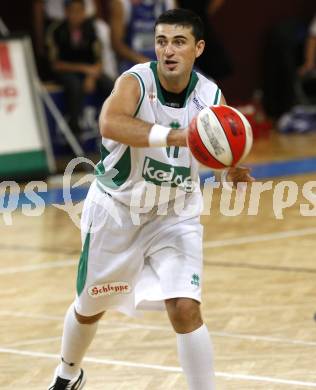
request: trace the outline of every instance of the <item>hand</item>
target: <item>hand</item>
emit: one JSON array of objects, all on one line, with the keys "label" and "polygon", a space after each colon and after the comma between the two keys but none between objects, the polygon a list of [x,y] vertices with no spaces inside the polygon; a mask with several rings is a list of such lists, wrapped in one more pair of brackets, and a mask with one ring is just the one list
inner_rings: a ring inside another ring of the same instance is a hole
[{"label": "hand", "polygon": [[187,140],[188,128],[184,128],[186,129],[171,129],[171,130],[168,135],[167,140],[167,144],[168,146],[172,146],[187,147],[188,145]]},{"label": "hand", "polygon": [[253,182],[254,178],[250,176],[250,169],[245,167],[230,167],[232,168],[228,168],[226,179],[226,181],[233,184],[233,188],[237,188],[237,184],[243,182],[241,183],[246,183]]},{"label": "hand", "polygon": [[89,94],[94,92],[96,87],[96,81],[95,77],[90,76],[86,76],[84,80],[83,85],[84,92]]},{"label": "hand", "polygon": [[101,75],[102,70],[99,64],[95,64],[93,65],[84,65],[84,73],[88,76],[94,77],[97,78]]}]

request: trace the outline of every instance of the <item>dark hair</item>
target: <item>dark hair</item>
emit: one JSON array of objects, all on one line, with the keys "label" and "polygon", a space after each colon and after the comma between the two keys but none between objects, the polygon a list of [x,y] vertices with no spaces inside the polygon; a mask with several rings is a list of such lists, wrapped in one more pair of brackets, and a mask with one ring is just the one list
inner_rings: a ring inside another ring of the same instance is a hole
[{"label": "dark hair", "polygon": [[[190,10],[184,9],[178,8],[180,9],[172,9],[165,12],[160,15],[156,21],[155,27],[160,24],[164,24],[179,25],[185,27],[192,27],[192,33],[195,38],[196,42],[203,39],[204,33],[204,26],[202,21],[200,17],[196,14]],[[194,1],[200,1],[196,0]]]}]

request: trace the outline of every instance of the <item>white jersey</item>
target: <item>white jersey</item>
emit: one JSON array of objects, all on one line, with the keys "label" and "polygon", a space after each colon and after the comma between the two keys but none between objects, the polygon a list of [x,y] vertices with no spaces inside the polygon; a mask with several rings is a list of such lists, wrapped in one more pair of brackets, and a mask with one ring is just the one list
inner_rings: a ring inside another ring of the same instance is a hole
[{"label": "white jersey", "polygon": [[[132,193],[144,198],[150,185],[159,190],[161,186],[169,186],[171,191],[168,201],[176,196],[176,190],[182,191],[186,193],[199,192],[199,181],[198,164],[187,147],[154,147],[136,148],[107,139],[102,137],[101,154],[101,161],[97,164],[96,173],[98,186],[108,193],[115,199],[126,205],[131,206]],[[157,72],[157,62],[136,65],[124,73],[133,75],[139,82],[141,94],[137,109],[134,116],[149,123],[154,123],[173,128],[186,128],[194,117],[205,107],[220,104],[221,92],[215,83],[193,70],[191,76],[184,105],[182,108],[175,108],[166,105],[162,94]],[[158,202],[158,196],[155,201],[157,206]]]}]

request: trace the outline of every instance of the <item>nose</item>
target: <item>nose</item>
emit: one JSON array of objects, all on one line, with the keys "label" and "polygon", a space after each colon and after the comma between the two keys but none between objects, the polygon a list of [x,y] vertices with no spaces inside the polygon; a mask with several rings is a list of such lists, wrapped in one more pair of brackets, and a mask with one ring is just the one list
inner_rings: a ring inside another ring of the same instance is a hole
[{"label": "nose", "polygon": [[174,52],[173,48],[172,43],[168,43],[165,47],[165,54],[167,57],[171,57],[174,53]]}]

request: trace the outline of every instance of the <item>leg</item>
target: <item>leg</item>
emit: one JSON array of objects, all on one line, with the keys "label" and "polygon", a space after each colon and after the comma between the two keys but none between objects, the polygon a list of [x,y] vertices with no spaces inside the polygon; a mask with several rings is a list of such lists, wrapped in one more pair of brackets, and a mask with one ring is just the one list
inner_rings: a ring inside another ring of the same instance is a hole
[{"label": "leg", "polygon": [[[133,288],[144,262],[141,243],[136,240],[140,227],[133,225],[130,219],[129,209],[114,203],[111,197],[106,195],[93,183],[84,204],[81,219],[82,247],[77,276],[77,292],[75,304],[70,306],[66,314],[61,351],[62,361],[55,372],[54,379],[48,390],[61,390],[74,389],[81,390],[85,382],[85,376],[80,366],[86,352],[96,333],[98,321],[108,307],[117,307],[120,311],[122,307],[131,314],[135,312]],[[118,225],[109,212],[110,207],[118,212],[124,228]],[[117,287],[110,294],[106,294],[110,287]]]},{"label": "leg", "polygon": [[173,327],[177,335],[177,340],[179,360],[187,379],[190,390],[215,390],[213,362],[213,353],[210,339],[206,325],[203,322],[201,315],[199,302],[189,298],[174,298],[165,301],[168,314]]},{"label": "leg", "polygon": [[263,103],[266,113],[273,118],[277,119],[283,114],[291,109],[296,102],[297,98],[296,94],[295,85],[297,74],[297,68],[301,61],[300,48],[303,44],[300,35],[301,27],[299,21],[288,20],[283,22],[273,29],[268,36],[264,51],[263,64]]},{"label": "leg", "polygon": [[79,120],[80,114],[82,109],[84,96],[83,87],[83,81],[80,75],[69,73],[59,74],[58,79],[62,84],[64,88],[65,92],[66,109],[69,116],[69,124],[73,132],[76,134],[80,133]]},{"label": "leg", "polygon": [[86,317],[79,315],[75,310],[74,305],[71,305],[68,310],[65,317],[63,337],[62,338],[61,357],[62,361],[60,365],[58,375],[63,378],[67,379],[71,379],[78,375],[81,365],[82,360],[96,333],[98,321],[104,313],[100,313],[94,316]]},{"label": "leg", "polygon": [[169,299],[165,301],[168,314],[169,318],[174,329],[178,333],[183,334],[192,332],[197,329],[203,325],[203,321],[201,317],[200,306],[199,302],[196,301],[189,298],[175,298],[173,299]]}]

